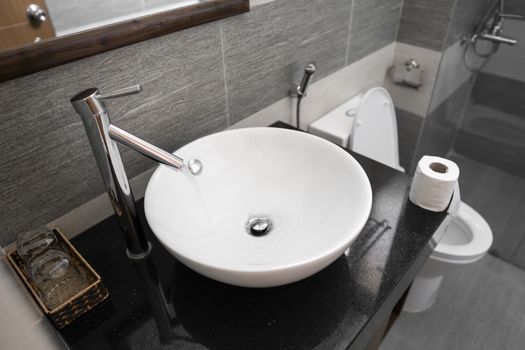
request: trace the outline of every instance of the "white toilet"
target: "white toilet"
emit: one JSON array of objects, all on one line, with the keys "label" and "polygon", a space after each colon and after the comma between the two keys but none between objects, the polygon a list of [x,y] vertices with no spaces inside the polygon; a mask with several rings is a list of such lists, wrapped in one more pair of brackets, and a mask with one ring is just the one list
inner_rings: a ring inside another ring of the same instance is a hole
[{"label": "white toilet", "polygon": [[[399,156],[396,115],[391,97],[384,88],[376,87],[347,101],[329,113],[310,124],[308,131],[313,134],[322,137],[339,145],[401,171],[405,171],[399,164]],[[424,266],[413,282],[405,303],[403,310],[409,312],[420,312],[426,310],[432,306],[436,299],[438,290],[445,273],[457,267],[480,260],[486,254],[492,243],[492,232],[488,224],[479,213],[465,203],[461,201],[457,214],[453,215],[450,223],[441,240]]]},{"label": "white toilet", "polygon": [[493,237],[491,229],[485,219],[476,211],[464,202],[461,202],[457,213],[452,216],[452,219],[441,240],[413,282],[404,305],[403,311],[410,312],[421,312],[430,308],[436,300],[438,291],[445,273],[463,265],[473,263],[481,259],[489,249],[493,241]]}]

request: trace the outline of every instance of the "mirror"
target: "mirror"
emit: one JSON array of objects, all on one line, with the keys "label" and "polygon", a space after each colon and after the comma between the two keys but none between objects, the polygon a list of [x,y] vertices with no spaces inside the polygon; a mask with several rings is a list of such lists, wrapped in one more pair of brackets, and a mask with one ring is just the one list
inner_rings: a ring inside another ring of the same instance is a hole
[{"label": "mirror", "polygon": [[47,2],[49,13],[49,20],[54,28],[56,37],[68,35],[103,26],[108,25],[157,13],[168,11],[187,6],[205,2],[210,0],[112,0],[108,1],[94,0],[39,0]]},{"label": "mirror", "polygon": [[0,82],[78,59],[193,26],[245,12],[249,10],[249,0],[0,0]]}]

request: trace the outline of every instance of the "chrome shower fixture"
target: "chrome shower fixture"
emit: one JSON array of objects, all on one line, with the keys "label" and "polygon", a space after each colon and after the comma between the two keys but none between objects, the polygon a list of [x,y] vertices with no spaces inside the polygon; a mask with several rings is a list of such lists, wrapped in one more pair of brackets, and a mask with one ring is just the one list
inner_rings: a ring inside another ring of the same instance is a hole
[{"label": "chrome shower fixture", "polygon": [[504,0],[500,0],[495,2],[492,6],[490,6],[480,22],[475,29],[473,34],[463,36],[463,41],[469,41],[474,44],[478,39],[492,42],[497,45],[502,44],[515,45],[519,42],[515,39],[504,35],[504,23],[505,19],[520,19],[524,16],[507,13],[504,12]]}]

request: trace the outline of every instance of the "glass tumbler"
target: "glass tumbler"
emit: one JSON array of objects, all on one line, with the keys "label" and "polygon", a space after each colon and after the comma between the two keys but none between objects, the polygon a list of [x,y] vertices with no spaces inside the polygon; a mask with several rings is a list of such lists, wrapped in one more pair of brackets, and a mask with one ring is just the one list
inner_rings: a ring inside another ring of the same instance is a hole
[{"label": "glass tumbler", "polygon": [[49,249],[43,253],[29,260],[27,264],[28,271],[31,278],[38,288],[38,292],[45,305],[51,310],[65,302],[85,288],[87,280],[84,273],[72,262],[67,254],[59,250],[53,249]]},{"label": "glass tumbler", "polygon": [[38,229],[25,232],[21,233],[18,237],[17,242],[17,253],[26,264],[30,259],[35,257],[42,253],[46,250],[55,246],[56,246],[58,241],[56,236],[53,231],[44,227]]}]

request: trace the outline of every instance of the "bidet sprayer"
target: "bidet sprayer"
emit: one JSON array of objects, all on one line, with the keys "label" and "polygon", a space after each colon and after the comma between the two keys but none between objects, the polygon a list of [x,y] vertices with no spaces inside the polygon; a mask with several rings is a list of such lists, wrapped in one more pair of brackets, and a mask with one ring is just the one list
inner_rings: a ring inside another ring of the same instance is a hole
[{"label": "bidet sprayer", "polygon": [[306,96],[307,89],[310,81],[316,69],[316,64],[313,62],[309,62],[304,68],[304,73],[300,84],[294,85],[293,84],[289,91],[289,96],[297,98],[296,115],[296,124],[297,128],[300,128],[300,110],[302,98]]},{"label": "bidet sprayer", "polygon": [[312,77],[316,70],[316,64],[313,62],[309,62],[304,68],[304,73],[300,84],[296,85],[293,85],[290,90],[290,96],[295,97],[301,98],[306,96],[307,89],[310,81]]}]

